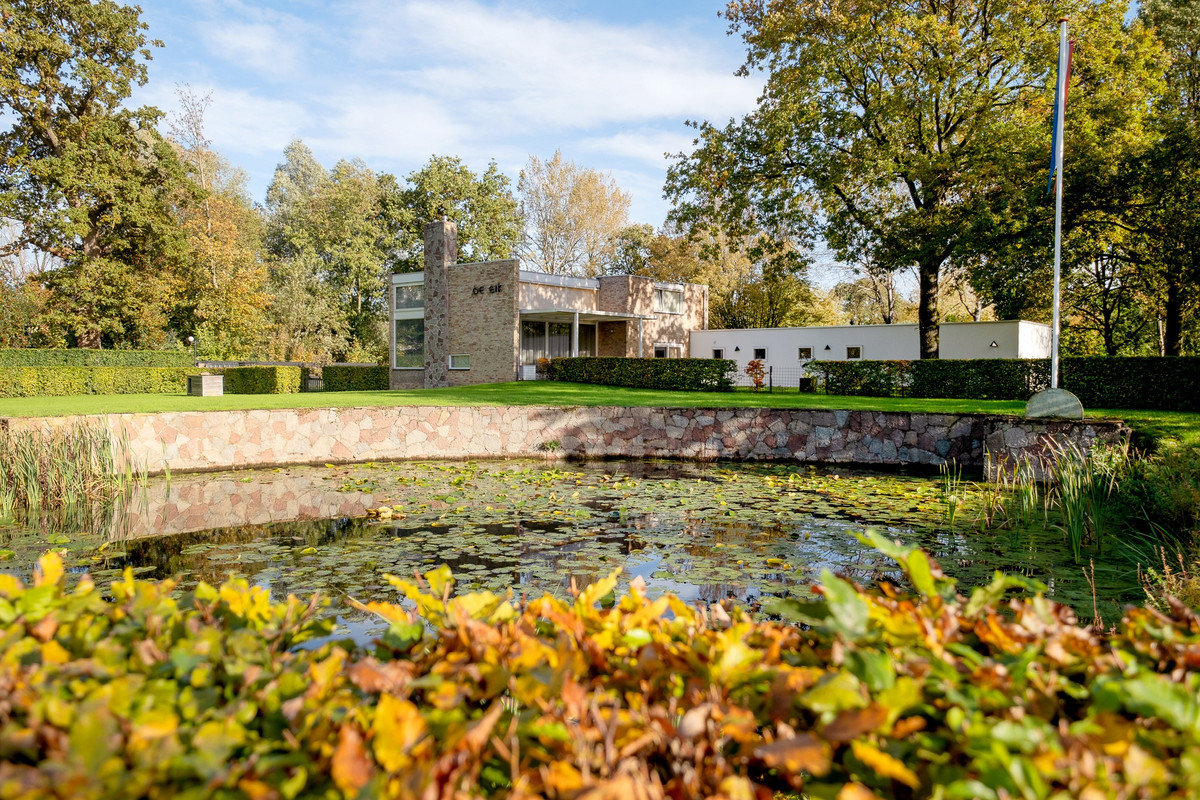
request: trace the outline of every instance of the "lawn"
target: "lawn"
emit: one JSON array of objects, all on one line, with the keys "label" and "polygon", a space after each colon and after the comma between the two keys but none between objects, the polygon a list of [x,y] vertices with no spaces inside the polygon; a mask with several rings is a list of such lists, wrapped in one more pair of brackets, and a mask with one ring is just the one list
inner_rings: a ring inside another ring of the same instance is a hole
[{"label": "lawn", "polygon": [[[23,398],[0,398],[0,417],[54,416],[86,414],[213,410],[429,405],[434,406],[494,406],[517,405],[562,406],[710,407],[817,408],[834,409],[1022,415],[1025,404],[1019,401],[1000,401],[863,397],[739,391],[728,393],[644,390],[542,381],[526,381],[444,389],[424,389],[397,391],[330,392],[275,395],[226,395],[218,397],[196,397],[184,395],[99,395]],[[1200,446],[1200,413],[1088,409],[1089,416],[1123,418],[1136,429],[1155,438],[1172,438],[1189,445]]]}]

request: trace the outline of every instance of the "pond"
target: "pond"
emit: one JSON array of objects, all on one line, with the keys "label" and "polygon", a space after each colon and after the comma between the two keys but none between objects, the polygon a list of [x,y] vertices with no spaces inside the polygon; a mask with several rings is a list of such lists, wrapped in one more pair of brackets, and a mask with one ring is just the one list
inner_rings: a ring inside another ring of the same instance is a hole
[{"label": "pond", "polygon": [[[319,591],[337,599],[397,599],[385,574],[409,576],[448,563],[463,590],[480,589],[561,595],[621,568],[623,584],[641,575],[651,595],[671,592],[689,601],[732,601],[755,610],[768,597],[807,594],[825,567],[865,584],[903,580],[893,562],[859,543],[855,534],[872,527],[904,542],[922,545],[964,589],[989,581],[997,568],[1045,582],[1052,597],[1075,607],[1081,619],[1092,620],[1094,595],[1105,619],[1114,620],[1121,604],[1140,600],[1135,570],[1121,563],[1095,563],[1095,595],[1059,529],[1041,524],[983,533],[979,520],[986,491],[967,482],[957,487],[938,477],[787,465],[713,463],[483,461],[460,463],[392,463],[213,473],[158,479],[110,507],[64,516],[0,520],[0,568],[25,578],[42,551],[58,549],[75,575],[88,571],[101,583],[117,578],[126,567],[145,578],[180,577],[182,591],[201,580],[216,584],[232,572],[269,589],[276,598]],[[372,623],[349,612],[345,620],[355,634],[368,634]]]}]

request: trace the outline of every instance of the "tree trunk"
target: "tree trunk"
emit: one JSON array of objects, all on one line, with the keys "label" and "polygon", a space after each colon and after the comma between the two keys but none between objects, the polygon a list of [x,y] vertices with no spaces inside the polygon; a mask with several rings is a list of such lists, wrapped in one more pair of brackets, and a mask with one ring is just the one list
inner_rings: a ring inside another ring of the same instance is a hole
[{"label": "tree trunk", "polygon": [[938,302],[939,276],[942,259],[932,260],[918,264],[919,288],[919,304],[918,313],[920,352],[920,359],[935,359],[939,357]]},{"label": "tree trunk", "polygon": [[1165,328],[1163,336],[1163,355],[1168,356],[1178,356],[1182,354],[1182,348],[1184,317],[1184,290],[1180,281],[1173,279],[1168,282],[1165,312]]}]

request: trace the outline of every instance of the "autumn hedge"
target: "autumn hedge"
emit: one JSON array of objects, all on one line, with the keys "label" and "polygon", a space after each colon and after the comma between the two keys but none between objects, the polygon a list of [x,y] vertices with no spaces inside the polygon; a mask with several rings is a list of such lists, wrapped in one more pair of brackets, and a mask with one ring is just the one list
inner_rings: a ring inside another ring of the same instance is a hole
[{"label": "autumn hedge", "polygon": [[1005,576],[963,598],[923,552],[875,538],[873,542],[901,562],[916,592],[868,591],[825,572],[822,602],[776,601],[770,610],[800,623],[752,620],[736,609],[693,608],[670,596],[650,599],[636,580],[625,597],[608,601],[617,579],[599,580],[570,603],[546,596],[520,606],[488,592],[453,596],[453,580],[444,566],[417,583],[390,578],[412,609],[380,601],[357,607],[383,617],[388,630],[369,648],[328,637],[332,626],[318,599],[271,604],[267,590],[236,579],[174,600],[172,584],[123,579],[103,592],[85,577],[68,592],[58,556],[43,557],[31,587],[0,574],[0,796],[14,798],[247,797],[771,798],[776,791],[827,799],[1192,797],[1200,791],[1200,618],[1179,606],[1172,616],[1133,608],[1110,636],[1077,624],[1071,611],[1039,594],[1008,599],[1031,584]]}]

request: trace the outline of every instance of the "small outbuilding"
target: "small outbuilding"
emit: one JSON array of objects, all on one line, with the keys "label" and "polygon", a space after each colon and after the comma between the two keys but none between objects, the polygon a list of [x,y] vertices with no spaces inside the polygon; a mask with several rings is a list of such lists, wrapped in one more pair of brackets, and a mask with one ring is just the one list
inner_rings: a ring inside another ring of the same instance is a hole
[{"label": "small outbuilding", "polygon": [[[914,324],[891,324],[777,328],[695,330],[690,333],[690,351],[694,357],[726,358],[737,361],[740,375],[751,360],[758,360],[777,377],[776,384],[792,384],[794,378],[805,377],[804,367],[811,361],[882,360],[916,360],[920,354],[918,326]],[[939,327],[939,354],[942,359],[1016,358],[1029,359],[1050,358],[1051,330],[1050,325],[1022,320],[1004,321],[943,323]]]}]

